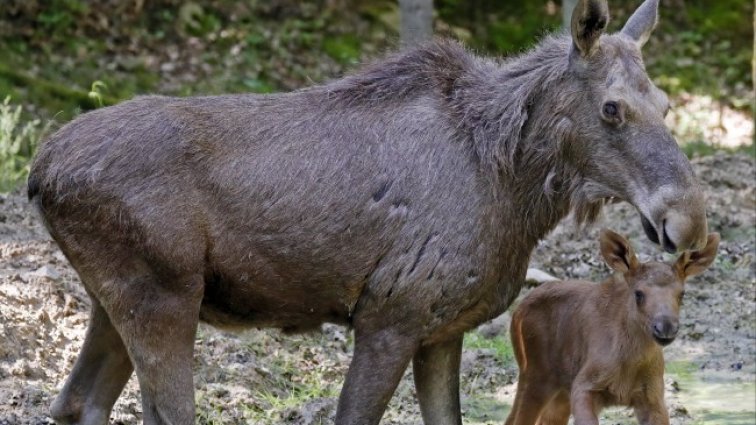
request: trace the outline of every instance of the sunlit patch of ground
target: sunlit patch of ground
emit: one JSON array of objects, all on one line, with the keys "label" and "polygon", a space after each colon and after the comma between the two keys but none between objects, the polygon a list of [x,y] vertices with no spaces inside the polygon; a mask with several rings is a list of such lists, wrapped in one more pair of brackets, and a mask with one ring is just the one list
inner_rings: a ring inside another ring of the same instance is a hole
[{"label": "sunlit patch of ground", "polygon": [[695,95],[683,93],[672,99],[673,106],[666,118],[666,123],[678,140],[698,142],[704,142],[719,147],[735,148],[753,143],[754,133],[754,121],[752,116],[746,112],[735,109],[706,95]]}]

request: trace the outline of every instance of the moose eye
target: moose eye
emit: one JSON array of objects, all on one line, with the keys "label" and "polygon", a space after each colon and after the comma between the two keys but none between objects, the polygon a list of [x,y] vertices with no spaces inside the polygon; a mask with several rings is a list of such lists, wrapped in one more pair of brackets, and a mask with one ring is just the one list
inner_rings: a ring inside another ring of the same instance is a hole
[{"label": "moose eye", "polygon": [[614,118],[618,116],[619,110],[618,104],[616,102],[611,101],[607,102],[603,105],[603,112],[606,116],[610,118]]},{"label": "moose eye", "polygon": [[635,293],[636,304],[641,305],[643,302],[645,298],[645,294],[642,291],[636,290]]}]

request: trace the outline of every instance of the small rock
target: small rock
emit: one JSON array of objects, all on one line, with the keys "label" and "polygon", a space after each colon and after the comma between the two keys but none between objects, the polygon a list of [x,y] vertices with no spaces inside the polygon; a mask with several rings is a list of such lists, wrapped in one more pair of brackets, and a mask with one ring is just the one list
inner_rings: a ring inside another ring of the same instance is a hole
[{"label": "small rock", "polygon": [[505,311],[505,313],[483,324],[478,327],[478,332],[484,337],[488,339],[495,338],[493,337],[504,335],[507,331],[510,325],[511,317],[509,313]]},{"label": "small rock", "polygon": [[686,417],[690,416],[688,411],[685,407],[681,405],[678,405],[673,408],[672,416],[676,417],[681,416]]},{"label": "small rock", "polygon": [[538,269],[528,268],[526,275],[526,282],[534,282],[538,284],[551,281],[555,281],[559,280],[559,279],[545,272]]},{"label": "small rock", "polygon": [[25,273],[23,277],[28,281],[28,277],[39,277],[46,278],[52,281],[59,281],[61,277],[60,273],[51,266],[49,265],[45,265],[36,270],[31,272]]}]

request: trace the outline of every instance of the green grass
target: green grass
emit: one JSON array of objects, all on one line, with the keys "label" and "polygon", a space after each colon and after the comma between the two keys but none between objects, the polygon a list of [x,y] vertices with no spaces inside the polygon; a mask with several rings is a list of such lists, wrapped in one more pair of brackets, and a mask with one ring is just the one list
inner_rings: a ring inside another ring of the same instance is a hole
[{"label": "green grass", "polygon": [[0,192],[13,190],[28,175],[31,158],[41,138],[48,128],[42,125],[40,120],[34,120],[22,122],[22,106],[10,104],[10,95],[0,105]]},{"label": "green grass", "polygon": [[665,374],[674,375],[680,379],[690,379],[697,370],[697,366],[693,363],[688,361],[671,361],[665,363]]},{"label": "green grass", "polygon": [[328,365],[317,363],[311,363],[307,360],[312,354],[312,349],[324,342],[322,337],[300,336],[286,336],[286,343],[287,349],[272,356],[264,352],[258,344],[251,345],[247,348],[270,360],[265,363],[266,372],[264,380],[253,393],[253,399],[257,401],[254,406],[242,406],[245,418],[255,423],[278,423],[288,410],[298,408],[310,401],[321,398],[337,398],[340,390],[341,379],[334,379],[333,372]]},{"label": "green grass", "polygon": [[487,338],[476,332],[470,332],[465,334],[463,345],[464,348],[469,349],[482,349],[491,350],[497,360],[505,364],[512,363],[514,360],[514,350],[508,337],[497,336],[493,338]]},{"label": "green grass", "polygon": [[511,409],[511,405],[493,397],[475,397],[463,401],[463,406],[465,423],[472,424],[502,424],[506,419]]}]

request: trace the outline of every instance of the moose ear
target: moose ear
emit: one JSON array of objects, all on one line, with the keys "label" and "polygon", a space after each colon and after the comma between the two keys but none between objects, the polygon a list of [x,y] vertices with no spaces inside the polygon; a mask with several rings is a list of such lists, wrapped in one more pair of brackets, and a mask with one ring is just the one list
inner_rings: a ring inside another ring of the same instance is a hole
[{"label": "moose ear", "polygon": [[607,229],[602,229],[600,237],[600,244],[601,252],[608,266],[616,271],[624,273],[634,269],[638,267],[639,263],[632,247],[626,238],[611,230]]},{"label": "moose ear", "polygon": [[621,33],[629,37],[634,40],[640,49],[646,43],[658,21],[658,12],[659,0],[647,0],[642,4],[638,8],[628,20],[622,30]]},{"label": "moose ear", "polygon": [[718,233],[709,233],[706,246],[702,249],[698,251],[685,252],[676,260],[674,267],[679,276],[683,279],[700,274],[708,268],[715,259],[720,241],[720,237]]},{"label": "moose ear", "polygon": [[608,6],[606,0],[579,0],[572,13],[571,22],[571,31],[573,42],[579,51],[582,57],[588,57],[595,51],[599,44],[599,38],[604,31],[609,21],[609,15]]}]

